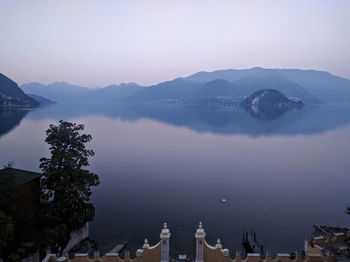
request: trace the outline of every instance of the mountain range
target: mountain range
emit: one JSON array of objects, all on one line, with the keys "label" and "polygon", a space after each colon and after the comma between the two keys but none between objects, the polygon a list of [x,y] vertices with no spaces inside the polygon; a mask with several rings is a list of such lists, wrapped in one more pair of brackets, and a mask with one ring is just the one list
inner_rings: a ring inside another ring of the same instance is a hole
[{"label": "mountain range", "polygon": [[152,104],[157,103],[196,104],[201,104],[220,103],[221,100],[228,104],[238,99],[242,100],[246,97],[255,92],[262,89],[274,89],[284,94],[285,96],[294,100],[300,100],[307,104],[324,103],[350,103],[350,80],[336,76],[326,72],[311,70],[289,69],[268,69],[256,67],[255,68],[238,70],[234,69],[222,70],[210,72],[199,72],[189,76],[176,79],[149,86],[141,86],[135,83],[123,83],[119,85],[112,85],[102,88],[90,88],[74,85],[64,82],[57,82],[47,85],[33,82],[21,86],[24,92],[28,94],[40,96],[53,101],[68,103],[111,103]]},{"label": "mountain range", "polygon": [[48,85],[40,84],[42,83],[33,82],[31,83],[25,84],[21,86],[22,89],[25,93],[30,94],[41,96],[53,101],[71,103],[76,103],[81,97],[90,93],[92,89],[85,87],[74,85],[64,82],[55,82]]},{"label": "mountain range", "polygon": [[[328,72],[312,70],[290,69],[268,69],[257,67],[254,68],[238,70],[235,69],[219,70],[211,72],[198,72],[183,79],[200,83],[205,83],[217,79],[221,79],[238,85],[243,84],[239,81],[243,81],[245,82],[252,77],[270,73],[277,74],[289,81],[305,90],[311,95],[323,103],[346,103],[350,102],[350,80],[348,79],[333,75]],[[267,79],[266,78],[259,84],[265,84]],[[289,96],[284,90],[277,89],[278,90]],[[253,90],[263,89],[256,86]],[[269,85],[263,88],[271,88],[276,89]]]}]

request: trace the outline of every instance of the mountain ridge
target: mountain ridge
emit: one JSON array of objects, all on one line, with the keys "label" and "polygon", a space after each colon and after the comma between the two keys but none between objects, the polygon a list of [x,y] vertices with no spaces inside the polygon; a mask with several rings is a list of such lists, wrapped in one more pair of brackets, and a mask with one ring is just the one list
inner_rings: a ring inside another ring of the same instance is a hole
[{"label": "mountain ridge", "polygon": [[350,103],[350,80],[344,77],[334,75],[326,71],[322,71],[310,69],[289,69],[253,67],[248,69],[231,69],[217,70],[209,72],[205,71],[195,73],[183,78],[199,82],[213,80],[219,78],[230,81],[234,77],[235,81],[240,79],[255,72],[263,71],[274,71],[282,73],[292,81],[300,85],[313,96],[317,98],[322,102],[327,103]]},{"label": "mountain ridge", "polygon": [[46,105],[54,103],[57,103],[54,101],[52,101],[42,96],[31,94],[27,94],[27,95],[35,100],[41,105]]},{"label": "mountain ridge", "polygon": [[[324,71],[295,69],[273,69],[258,67],[246,69],[232,69],[220,70],[209,72],[201,71],[186,77],[182,77],[149,86],[141,86],[135,83],[122,83],[118,85],[113,84],[105,87],[92,89],[90,88],[71,85],[65,82],[55,82],[45,86],[39,83],[33,83],[25,84],[21,86],[25,92],[39,95],[58,102],[78,103],[153,103],[166,102],[179,103],[187,99],[223,96],[246,96],[260,89],[275,89],[280,91],[288,97],[297,97],[307,103],[350,103],[350,80],[336,76]],[[255,76],[264,75],[260,79],[256,79]],[[271,78],[267,75],[273,75]],[[221,85],[217,85],[220,81]],[[47,92],[51,93],[49,96]],[[64,94],[57,94],[59,92]]]}]

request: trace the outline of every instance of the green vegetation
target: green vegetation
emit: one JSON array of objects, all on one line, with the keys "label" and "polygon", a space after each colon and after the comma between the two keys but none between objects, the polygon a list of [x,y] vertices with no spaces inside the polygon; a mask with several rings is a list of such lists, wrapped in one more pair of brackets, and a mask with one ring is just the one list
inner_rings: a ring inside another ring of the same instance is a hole
[{"label": "green vegetation", "polygon": [[50,145],[51,158],[42,158],[40,166],[43,170],[42,189],[42,198],[44,202],[42,205],[45,219],[51,225],[66,224],[70,231],[82,227],[86,222],[94,220],[94,206],[89,202],[91,194],[91,187],[99,185],[99,180],[98,175],[82,168],[89,165],[88,158],[94,155],[94,151],[86,149],[85,144],[91,140],[91,135],[78,133],[83,130],[85,126],[67,122],[61,120],[58,126],[50,124],[50,128],[46,131],[47,137],[45,141]]},{"label": "green vegetation", "polygon": [[[92,187],[99,184],[99,176],[83,168],[89,166],[88,158],[94,155],[94,151],[86,149],[85,144],[92,140],[91,135],[79,133],[84,130],[84,126],[60,120],[59,125],[51,125],[46,132],[47,136],[45,141],[49,144],[51,158],[42,158],[40,166],[43,172],[40,186],[34,188],[32,184],[26,184],[33,182],[32,178],[40,176],[40,174],[21,170],[13,169],[13,162],[8,162],[0,177],[0,256],[7,261],[18,261],[36,251],[45,251],[48,247],[53,252],[60,254],[67,244],[71,232],[83,226],[94,218],[94,207],[90,200]],[[26,202],[34,204],[29,206],[22,203]],[[23,210],[23,206],[28,206],[29,210]]]},{"label": "green vegetation", "polygon": [[12,240],[13,240],[15,231],[15,224],[12,218],[5,213],[6,212],[0,211],[0,254],[2,254]]}]

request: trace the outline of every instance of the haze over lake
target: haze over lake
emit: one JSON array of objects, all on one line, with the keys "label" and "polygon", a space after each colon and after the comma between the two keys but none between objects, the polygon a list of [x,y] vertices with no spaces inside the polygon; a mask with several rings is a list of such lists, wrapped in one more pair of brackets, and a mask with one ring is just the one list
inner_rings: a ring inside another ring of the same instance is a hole
[{"label": "haze over lake", "polygon": [[[56,123],[61,119],[85,124],[86,132],[92,134],[93,140],[89,145],[96,153],[91,160],[91,169],[100,176],[101,184],[94,189],[93,202],[96,208],[96,218],[90,225],[90,237],[98,242],[102,253],[108,251],[123,240],[129,240],[128,248],[133,250],[141,246],[146,236],[152,244],[158,242],[162,222],[167,222],[172,233],[172,252],[178,252],[187,243],[186,249],[194,249],[194,233],[198,222],[202,220],[211,244],[220,236],[225,248],[232,250],[241,249],[242,230],[255,230],[259,239],[268,250],[289,252],[303,249],[303,242],[309,233],[313,224],[350,226],[349,218],[344,211],[349,204],[348,198],[350,179],[350,105],[317,105],[291,110],[271,119],[261,119],[240,108],[223,108],[192,106],[138,106],[54,104],[29,111],[1,111],[0,159],[5,162],[14,161],[17,168],[39,171],[39,159],[49,153],[45,140],[45,131],[51,123]],[[176,240],[186,235],[186,242]]]}]

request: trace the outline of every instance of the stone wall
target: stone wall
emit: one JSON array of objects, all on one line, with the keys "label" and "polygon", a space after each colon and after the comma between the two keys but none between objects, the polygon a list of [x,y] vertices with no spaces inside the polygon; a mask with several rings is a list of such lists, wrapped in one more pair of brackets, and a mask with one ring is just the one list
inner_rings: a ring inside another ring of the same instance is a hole
[{"label": "stone wall", "polygon": [[63,256],[67,256],[70,249],[74,247],[75,245],[79,244],[82,240],[86,239],[89,235],[89,226],[87,222],[83,227],[77,230],[70,233],[70,238],[63,252]]}]

